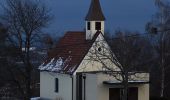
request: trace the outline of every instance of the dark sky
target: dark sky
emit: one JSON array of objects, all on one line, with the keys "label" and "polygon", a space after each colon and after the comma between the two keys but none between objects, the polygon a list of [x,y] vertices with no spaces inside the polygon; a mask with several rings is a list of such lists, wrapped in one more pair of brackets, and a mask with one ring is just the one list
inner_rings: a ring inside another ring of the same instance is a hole
[{"label": "dark sky", "polygon": [[[138,31],[144,33],[145,31],[145,24],[150,20],[151,20],[152,15],[156,12],[156,9],[154,5],[154,0],[100,0],[101,5],[103,10],[103,12],[106,18],[106,31],[109,31],[113,33],[115,29],[127,30],[134,31]],[[90,4],[91,0],[41,0],[51,9],[51,13],[54,15],[54,19],[52,20],[51,24],[48,29],[49,33],[59,34],[63,34],[66,31],[80,31],[84,29],[85,27],[85,23],[84,18],[86,15],[88,11]],[[4,0],[0,0],[0,2],[2,5]]]}]

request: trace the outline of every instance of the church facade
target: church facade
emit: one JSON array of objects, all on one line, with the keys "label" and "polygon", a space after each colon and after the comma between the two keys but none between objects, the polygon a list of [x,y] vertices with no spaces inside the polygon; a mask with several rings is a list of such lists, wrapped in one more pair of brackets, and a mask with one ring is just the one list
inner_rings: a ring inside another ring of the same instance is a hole
[{"label": "church facade", "polygon": [[[56,46],[56,47],[51,50],[48,54],[48,58],[44,62],[43,64],[39,66],[40,72],[40,97],[45,100],[121,100],[123,91],[121,82],[122,80],[120,73],[121,71],[117,65],[120,63],[116,59],[115,55],[111,50],[107,42],[104,37],[105,19],[104,15],[101,8],[99,0],[92,0],[88,13],[85,20],[86,31],[70,31],[65,34],[60,40]],[[131,75],[129,81],[128,100],[149,100],[149,73],[136,73]]]}]

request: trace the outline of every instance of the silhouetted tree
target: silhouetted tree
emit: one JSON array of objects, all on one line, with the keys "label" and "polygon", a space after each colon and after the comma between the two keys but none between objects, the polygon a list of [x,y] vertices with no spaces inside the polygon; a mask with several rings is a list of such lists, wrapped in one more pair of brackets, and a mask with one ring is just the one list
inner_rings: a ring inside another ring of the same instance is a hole
[{"label": "silhouetted tree", "polygon": [[31,55],[33,47],[37,40],[38,39],[39,39],[42,28],[46,27],[51,17],[50,13],[49,15],[49,10],[46,8],[44,4],[37,0],[6,0],[6,4],[3,6],[4,10],[4,12],[1,18],[2,22],[7,24],[8,28],[8,32],[9,36],[8,40],[10,44],[11,45],[16,48],[17,54],[14,58],[16,58],[10,60],[11,63],[15,63],[11,70],[9,70],[10,74],[14,76],[12,80],[11,81],[16,83],[17,84],[17,88],[19,91],[24,100],[30,100],[31,94],[31,90],[33,85],[32,82],[32,74],[33,70],[35,67],[32,60],[32,55]]},{"label": "silhouetted tree", "polygon": [[[139,71],[143,71],[148,72],[145,70],[143,70],[144,66],[148,65],[152,62],[150,54],[151,54],[148,49],[150,47],[148,39],[142,36],[141,37],[139,33],[135,33],[118,31],[118,32],[114,33],[117,35],[110,37],[112,36],[107,37],[106,35],[106,40],[110,45],[111,46],[107,46],[105,40],[98,40],[93,44],[95,44],[92,50],[89,50],[89,59],[92,61],[101,63],[102,65],[103,70],[109,72],[109,75],[111,75],[116,78],[116,79],[122,83],[123,89],[122,100],[127,100],[128,98],[128,94],[129,80],[136,80],[131,78],[130,76],[137,75]],[[114,64],[116,65],[116,67],[112,66],[110,66]],[[138,76],[140,77],[138,78],[144,78],[142,77]],[[143,58],[145,55],[145,59]],[[146,69],[148,69],[147,66]],[[117,69],[118,67],[119,71]],[[121,79],[119,78],[120,76],[121,78]]]},{"label": "silhouetted tree", "polygon": [[169,32],[170,28],[170,2],[169,2],[166,0],[155,0],[155,3],[158,9],[158,11],[153,18],[152,21],[147,24],[147,29],[148,33],[152,33],[152,40],[153,44],[152,44],[155,49],[156,52],[155,57],[156,55],[158,59],[155,60],[155,64],[159,65],[160,75],[160,93],[160,97],[164,97],[165,95],[165,90],[169,83],[168,81],[167,74],[169,67],[169,53],[170,51],[169,46],[170,36]]}]

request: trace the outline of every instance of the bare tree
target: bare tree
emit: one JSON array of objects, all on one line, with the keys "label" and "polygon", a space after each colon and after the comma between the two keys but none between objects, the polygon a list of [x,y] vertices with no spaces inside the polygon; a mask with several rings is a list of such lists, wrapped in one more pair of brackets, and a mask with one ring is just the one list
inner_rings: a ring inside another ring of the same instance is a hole
[{"label": "bare tree", "polygon": [[[35,67],[33,64],[31,55],[31,51],[32,47],[36,42],[36,41],[40,36],[41,30],[48,25],[48,23],[51,17],[49,13],[49,10],[44,6],[46,5],[42,4],[39,0],[6,0],[6,4],[3,6],[4,10],[4,14],[1,16],[1,20],[8,25],[8,32],[9,36],[8,40],[10,43],[12,45],[17,48],[17,56],[15,56],[15,61],[13,61],[17,67],[12,66],[9,70],[10,74],[13,75],[13,79],[12,81],[16,83],[19,90],[21,94],[24,98],[22,99],[26,100],[30,100],[31,95],[32,83],[32,72]],[[15,71],[11,70],[15,68]]]},{"label": "bare tree", "polygon": [[[145,42],[143,42],[139,34],[138,33],[134,34],[128,34],[128,35],[122,32],[118,32],[117,35],[117,37],[113,37],[113,40],[111,40],[111,47],[107,45],[106,41],[101,39],[102,40],[97,40],[94,44],[93,49],[88,52],[90,53],[88,57],[89,57],[90,61],[93,61],[98,62],[102,64],[102,69],[103,71],[107,71],[109,75],[111,75],[116,79],[121,82],[121,85],[122,83],[124,94],[123,92],[122,100],[127,100],[128,98],[128,93],[129,81],[131,80],[135,80],[138,78],[144,78],[144,77],[137,76],[140,74],[139,73],[137,70],[137,67],[141,66],[140,67],[145,65],[149,63],[150,62],[141,62],[141,58],[145,51],[144,51],[146,48],[146,39]],[[115,52],[116,50],[117,55],[115,56],[116,55],[112,52]],[[109,41],[108,39],[107,41]],[[114,65],[116,66],[113,66]],[[132,77],[133,76],[135,77]]]},{"label": "bare tree", "polygon": [[156,35],[151,38],[155,38],[154,41],[153,45],[155,48],[155,52],[156,50],[159,59],[157,59],[159,63],[158,63],[160,67],[161,72],[160,87],[161,87],[160,92],[160,97],[164,97],[165,95],[165,87],[167,87],[169,83],[168,81],[167,83],[165,78],[167,74],[165,73],[167,72],[169,68],[167,67],[170,65],[167,65],[168,61],[169,60],[167,60],[169,56],[167,55],[169,51],[169,44],[168,46],[169,40],[170,39],[169,36],[170,36],[169,34],[170,26],[169,28],[170,22],[170,2],[169,2],[166,0],[155,0],[155,3],[158,9],[158,11],[153,18],[152,21],[147,24],[147,31],[150,33],[154,33],[154,35]]}]

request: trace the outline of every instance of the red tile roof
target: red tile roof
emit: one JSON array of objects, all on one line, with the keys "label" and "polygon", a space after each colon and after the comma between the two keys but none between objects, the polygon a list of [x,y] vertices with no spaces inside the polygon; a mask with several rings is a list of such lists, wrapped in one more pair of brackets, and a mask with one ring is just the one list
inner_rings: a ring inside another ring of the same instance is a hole
[{"label": "red tile roof", "polygon": [[57,59],[62,58],[64,62],[64,67],[63,65],[62,70],[59,71],[63,73],[68,73],[72,74],[77,68],[85,56],[88,52],[93,43],[96,39],[100,33],[101,32],[97,32],[94,36],[92,40],[86,40],[86,37],[85,32],[67,32],[64,36],[58,43],[56,47],[51,50],[48,54],[49,54],[48,57],[48,61],[47,59],[46,64],[50,62],[50,60],[54,58],[55,59]]}]

